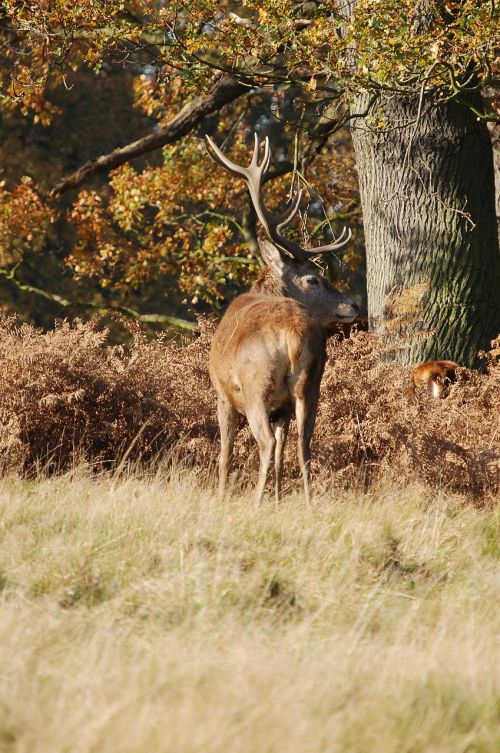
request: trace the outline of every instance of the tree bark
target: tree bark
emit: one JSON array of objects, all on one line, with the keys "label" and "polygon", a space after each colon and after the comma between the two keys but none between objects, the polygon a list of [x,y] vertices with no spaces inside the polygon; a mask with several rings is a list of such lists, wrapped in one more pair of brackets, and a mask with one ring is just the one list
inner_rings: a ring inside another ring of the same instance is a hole
[{"label": "tree bark", "polygon": [[[477,354],[500,332],[500,258],[496,225],[492,146],[487,127],[464,105],[454,102],[438,105],[424,98],[420,103],[418,97],[383,96],[371,117],[353,119],[353,138],[359,175],[366,243],[368,308],[371,329],[381,335],[387,357],[405,363],[447,358],[468,366],[478,365]],[[370,99],[367,95],[358,98],[354,112],[364,112]]]},{"label": "tree bark", "polygon": [[492,143],[493,151],[494,176],[495,186],[495,206],[498,234],[500,243],[500,123],[489,123],[489,130]]}]

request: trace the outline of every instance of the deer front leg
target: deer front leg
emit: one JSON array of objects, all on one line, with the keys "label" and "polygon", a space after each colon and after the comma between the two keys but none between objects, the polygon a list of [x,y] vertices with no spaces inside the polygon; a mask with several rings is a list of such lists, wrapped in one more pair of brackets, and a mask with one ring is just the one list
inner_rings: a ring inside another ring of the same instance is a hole
[{"label": "deer front leg", "polygon": [[277,507],[281,497],[284,451],[287,439],[290,420],[290,416],[282,416],[273,425],[273,429],[276,441],[275,452],[275,503]]},{"label": "deer front leg", "polygon": [[231,461],[235,435],[236,413],[229,401],[223,396],[219,395],[217,405],[217,413],[220,430],[221,446],[219,461],[219,477],[218,498],[220,502],[223,498],[226,490],[228,474]]}]

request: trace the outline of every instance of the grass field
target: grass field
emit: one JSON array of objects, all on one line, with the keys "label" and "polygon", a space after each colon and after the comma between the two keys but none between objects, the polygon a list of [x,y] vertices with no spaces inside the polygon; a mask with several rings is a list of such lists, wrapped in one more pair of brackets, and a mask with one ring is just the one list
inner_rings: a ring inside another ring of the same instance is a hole
[{"label": "grass field", "polygon": [[82,470],[55,479],[32,481],[1,480],[0,567],[0,753],[168,752],[303,753],[347,751],[354,753],[494,753],[500,749],[499,562],[500,548],[498,511],[476,509],[459,499],[416,486],[380,486],[366,494],[317,490],[317,506],[309,513],[300,494],[290,494],[277,511],[270,500],[256,511],[247,495],[217,506],[212,488],[186,471],[158,477],[92,478]]}]

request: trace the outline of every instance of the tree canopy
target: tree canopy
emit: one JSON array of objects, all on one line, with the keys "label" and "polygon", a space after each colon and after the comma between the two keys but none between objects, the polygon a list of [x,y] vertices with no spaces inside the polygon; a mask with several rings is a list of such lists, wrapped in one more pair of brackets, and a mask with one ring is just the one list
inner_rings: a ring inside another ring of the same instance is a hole
[{"label": "tree canopy", "polygon": [[[235,158],[244,161],[252,129],[272,135],[275,168],[266,195],[270,206],[282,203],[291,181],[303,181],[310,191],[298,233],[328,236],[339,222],[360,217],[352,153],[344,128],[354,116],[364,115],[368,128],[391,129],[379,102],[382,97],[418,95],[423,109],[453,100],[472,108],[476,118],[494,121],[495,44],[498,15],[494,3],[471,0],[359,0],[355,2],[295,2],[291,0],[247,0],[243,2],[204,0],[115,2],[51,0],[4,0],[0,8],[0,83],[3,181],[0,186],[1,279],[20,290],[35,292],[64,307],[75,299],[93,306],[135,307],[144,313],[148,298],[156,311],[159,291],[170,296],[173,315],[183,315],[185,304],[218,306],[228,291],[245,284],[257,270],[254,220],[239,183],[228,178],[204,154],[201,137],[207,131],[230,148]],[[354,275],[361,269],[360,228],[357,242],[342,261]],[[352,112],[359,94],[369,94],[366,112]]]}]

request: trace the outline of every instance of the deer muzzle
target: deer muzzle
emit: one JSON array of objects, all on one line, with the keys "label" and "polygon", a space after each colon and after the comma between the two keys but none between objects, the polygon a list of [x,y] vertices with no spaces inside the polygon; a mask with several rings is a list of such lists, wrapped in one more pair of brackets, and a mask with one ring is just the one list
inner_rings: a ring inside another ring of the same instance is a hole
[{"label": "deer muzzle", "polygon": [[342,303],[338,305],[336,312],[339,318],[352,320],[358,315],[360,310],[358,305],[351,301],[347,301]]}]

